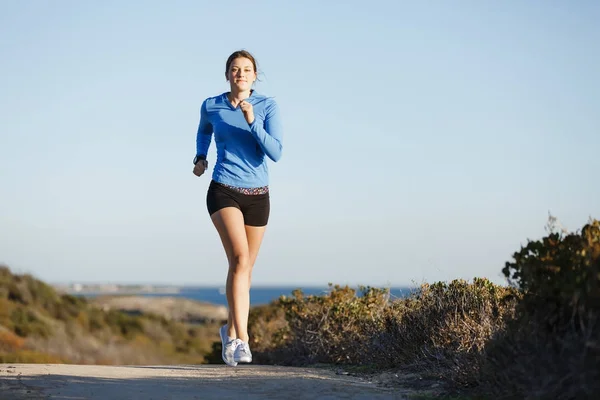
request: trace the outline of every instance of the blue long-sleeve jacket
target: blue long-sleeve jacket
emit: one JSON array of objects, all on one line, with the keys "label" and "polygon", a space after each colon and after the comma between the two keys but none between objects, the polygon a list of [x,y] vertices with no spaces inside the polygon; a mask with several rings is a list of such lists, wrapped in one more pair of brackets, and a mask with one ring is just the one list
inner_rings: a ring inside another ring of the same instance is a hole
[{"label": "blue long-sleeve jacket", "polygon": [[249,188],[267,186],[269,182],[269,176],[266,156],[275,162],[281,158],[282,152],[282,124],[278,105],[274,99],[253,91],[246,101],[252,104],[255,119],[251,125],[247,123],[239,106],[234,108],[227,97],[227,93],[208,98],[202,103],[196,143],[196,156],[206,156],[214,133],[217,154],[217,158],[213,172],[212,179],[218,182],[240,187]]}]

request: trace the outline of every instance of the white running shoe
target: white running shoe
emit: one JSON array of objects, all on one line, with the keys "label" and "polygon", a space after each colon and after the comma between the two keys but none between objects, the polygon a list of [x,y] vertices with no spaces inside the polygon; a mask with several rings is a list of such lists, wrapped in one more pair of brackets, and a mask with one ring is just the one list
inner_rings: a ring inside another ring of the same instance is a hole
[{"label": "white running shoe", "polygon": [[230,340],[229,336],[227,334],[227,325],[223,325],[220,330],[220,336],[222,344],[222,358],[225,363],[230,366],[237,366],[238,363],[234,360],[234,353],[239,340],[240,339],[234,339]]},{"label": "white running shoe", "polygon": [[252,355],[248,343],[243,341],[239,339],[235,339],[236,344],[234,354],[234,362],[241,362],[248,363],[252,362]]}]

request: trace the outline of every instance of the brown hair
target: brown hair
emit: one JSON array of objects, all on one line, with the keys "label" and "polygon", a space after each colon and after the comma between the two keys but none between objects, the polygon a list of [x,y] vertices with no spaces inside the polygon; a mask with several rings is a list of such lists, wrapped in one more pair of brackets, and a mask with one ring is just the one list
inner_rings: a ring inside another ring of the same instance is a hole
[{"label": "brown hair", "polygon": [[225,72],[226,80],[228,80],[228,73],[231,65],[234,60],[238,58],[245,58],[249,59],[252,63],[254,68],[254,71],[257,75],[257,64],[255,59],[252,55],[252,54],[245,50],[240,50],[233,52],[228,58],[226,64],[226,68]]}]

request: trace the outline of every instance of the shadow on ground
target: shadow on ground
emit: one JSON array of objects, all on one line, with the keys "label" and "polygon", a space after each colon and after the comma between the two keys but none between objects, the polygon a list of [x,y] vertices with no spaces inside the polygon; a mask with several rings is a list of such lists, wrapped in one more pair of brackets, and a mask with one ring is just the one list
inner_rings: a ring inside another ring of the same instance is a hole
[{"label": "shadow on ground", "polygon": [[100,399],[104,400],[171,399],[183,400],[194,399],[388,399],[406,399],[401,390],[380,388],[368,382],[337,375],[329,371],[284,367],[245,365],[234,368],[223,366],[128,366],[122,367],[62,365],[32,365],[23,364],[11,367],[0,366],[0,400],[31,400],[40,399],[73,400]]}]

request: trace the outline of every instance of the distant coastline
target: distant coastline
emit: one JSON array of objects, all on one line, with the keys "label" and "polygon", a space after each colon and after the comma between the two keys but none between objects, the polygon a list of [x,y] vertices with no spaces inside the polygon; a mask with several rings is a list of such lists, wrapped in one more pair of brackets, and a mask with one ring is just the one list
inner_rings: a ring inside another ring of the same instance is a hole
[{"label": "distant coastline", "polygon": [[[112,296],[127,296],[132,295],[152,297],[169,297],[184,298],[196,301],[221,305],[227,305],[227,301],[224,287],[216,286],[187,286],[165,285],[121,284],[88,284],[75,283],[71,284],[56,284],[52,286],[60,292],[77,296],[87,297]],[[250,294],[251,306],[267,304],[283,296],[291,297],[294,290],[299,289],[306,295],[325,295],[331,290],[325,286],[285,286],[251,286]],[[411,292],[409,287],[391,287],[390,294],[392,299],[405,297]],[[357,287],[353,287],[359,296],[360,292]]]},{"label": "distant coastline", "polygon": [[58,291],[64,293],[76,295],[105,295],[112,294],[117,295],[134,294],[138,295],[147,294],[179,294],[181,291],[181,287],[170,285],[138,285],[116,284],[91,284],[73,283],[71,284],[56,284],[52,286]]}]

